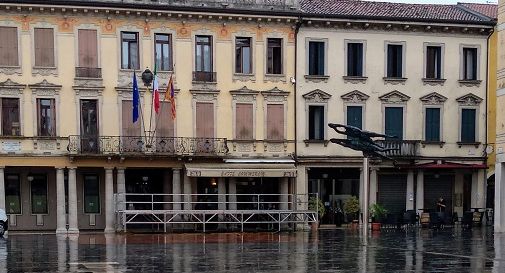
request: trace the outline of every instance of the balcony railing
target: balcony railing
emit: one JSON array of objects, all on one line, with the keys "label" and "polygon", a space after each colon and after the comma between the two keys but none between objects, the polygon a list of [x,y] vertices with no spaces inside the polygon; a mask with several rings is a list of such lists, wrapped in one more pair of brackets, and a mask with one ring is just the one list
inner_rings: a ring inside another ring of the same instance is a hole
[{"label": "balcony railing", "polygon": [[198,71],[194,71],[193,74],[193,81],[196,82],[208,82],[213,83],[217,82],[217,77],[216,72],[210,72]]},{"label": "balcony railing", "polygon": [[75,70],[77,79],[78,78],[100,78],[102,77],[101,68],[81,67],[76,67]]},{"label": "balcony railing", "polygon": [[386,156],[396,158],[414,158],[418,156],[418,148],[420,141],[418,140],[382,140],[377,142],[386,148],[392,150],[382,153]]},{"label": "balcony railing", "polygon": [[73,135],[69,137],[68,151],[72,155],[143,155],[187,156],[225,156],[228,152],[227,140],[224,138],[200,138],[178,137],[159,137],[131,136],[108,136],[88,137]]}]

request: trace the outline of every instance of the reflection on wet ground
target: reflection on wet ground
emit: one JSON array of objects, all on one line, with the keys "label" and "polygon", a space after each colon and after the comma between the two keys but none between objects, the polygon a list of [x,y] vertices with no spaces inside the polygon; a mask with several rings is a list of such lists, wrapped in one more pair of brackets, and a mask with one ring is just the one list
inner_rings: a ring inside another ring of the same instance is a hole
[{"label": "reflection on wet ground", "polygon": [[262,272],[439,272],[494,272],[505,272],[505,235],[493,235],[492,229],[476,229],[467,231],[456,230],[436,231],[429,230],[387,231],[376,233],[365,239],[357,231],[347,230],[322,230],[318,233],[305,232],[273,234],[269,233],[186,234],[140,234],[112,235],[96,234],[66,235],[10,235],[5,239],[0,240],[0,272]]}]

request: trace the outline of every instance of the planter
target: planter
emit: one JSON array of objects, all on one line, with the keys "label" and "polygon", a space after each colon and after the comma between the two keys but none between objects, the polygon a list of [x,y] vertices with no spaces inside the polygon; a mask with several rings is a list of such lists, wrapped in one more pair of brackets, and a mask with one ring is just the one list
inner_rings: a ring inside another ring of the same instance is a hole
[{"label": "planter", "polygon": [[381,227],[381,223],[371,223],[371,227],[372,231],[380,231]]}]

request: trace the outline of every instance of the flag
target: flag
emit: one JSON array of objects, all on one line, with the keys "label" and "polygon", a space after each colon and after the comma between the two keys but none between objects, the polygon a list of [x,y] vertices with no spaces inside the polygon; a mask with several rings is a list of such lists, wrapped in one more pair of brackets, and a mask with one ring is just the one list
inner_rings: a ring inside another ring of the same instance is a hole
[{"label": "flag", "polygon": [[140,95],[137,83],[136,76],[135,72],[134,71],[133,78],[133,104],[132,111],[133,123],[134,123],[138,120],[139,116],[139,111]]},{"label": "flag", "polygon": [[153,106],[156,113],[158,114],[160,109],[160,105],[159,88],[157,76],[156,65],[155,63],[154,73],[153,88]]},{"label": "flag", "polygon": [[171,116],[173,120],[176,118],[176,114],[175,95],[174,91],[173,80],[172,75],[171,75],[167,88],[165,95],[165,100],[169,100],[171,104]]}]

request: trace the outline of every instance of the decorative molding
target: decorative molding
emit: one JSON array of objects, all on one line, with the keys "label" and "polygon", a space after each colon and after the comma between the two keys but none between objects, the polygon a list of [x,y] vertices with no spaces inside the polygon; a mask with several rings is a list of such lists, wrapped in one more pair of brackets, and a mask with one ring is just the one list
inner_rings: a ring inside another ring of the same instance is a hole
[{"label": "decorative molding", "polygon": [[432,92],[420,98],[420,100],[424,103],[422,104],[433,105],[442,105],[447,99],[448,98],[436,92]]},{"label": "decorative molding", "polygon": [[306,82],[320,83],[322,82],[327,83],[330,76],[326,75],[304,75]]},{"label": "decorative molding", "polygon": [[350,103],[362,103],[366,101],[369,97],[369,96],[357,90],[355,90],[341,96],[341,97],[345,102]]},{"label": "decorative molding", "polygon": [[279,102],[286,101],[287,99],[287,97],[290,93],[286,91],[281,90],[276,87],[273,87],[275,88],[265,91],[261,91],[260,93],[265,97],[265,101],[270,102]]},{"label": "decorative molding", "polygon": [[37,84],[32,84],[27,86],[32,90],[32,94],[34,95],[41,96],[53,96],[58,95],[63,85],[59,85],[51,83],[45,79]]},{"label": "decorative molding", "polygon": [[399,84],[404,85],[407,80],[407,78],[397,78],[383,77],[383,79],[386,84],[397,85]]},{"label": "decorative molding", "polygon": [[325,92],[319,89],[315,89],[315,90],[309,92],[301,96],[307,101],[305,102],[326,102],[330,99],[332,95]]},{"label": "decorative molding", "polygon": [[58,76],[58,69],[55,67],[33,67],[32,70],[32,75],[51,76],[49,75]]},{"label": "decorative molding", "polygon": [[481,85],[482,80],[458,80],[459,85],[462,87],[477,87]]},{"label": "decorative molding", "polygon": [[379,97],[379,101],[380,99],[383,103],[400,104],[405,104],[410,98],[410,97],[396,90],[393,91]]},{"label": "decorative molding", "polygon": [[240,74],[234,73],[232,79],[235,82],[239,81],[241,82],[245,82],[250,81],[254,82],[256,81],[256,77],[255,74]]},{"label": "decorative molding", "polygon": [[218,96],[220,92],[219,90],[209,89],[191,89],[189,90],[193,96],[193,99],[200,101],[216,101]]},{"label": "decorative molding", "polygon": [[2,66],[4,67],[0,67],[0,74],[8,75],[12,75],[16,74],[18,75],[22,75],[22,70],[20,66]]},{"label": "decorative molding", "polygon": [[446,81],[446,79],[436,79],[428,78],[424,78],[422,79],[423,85],[436,86],[443,86]]},{"label": "decorative molding", "polygon": [[471,93],[470,93],[456,99],[456,100],[460,105],[465,106],[476,106],[480,104],[483,100],[483,99]]},{"label": "decorative molding", "polygon": [[9,78],[3,82],[0,82],[0,95],[7,96],[18,96],[23,94],[23,91],[26,87],[26,85],[15,82]]},{"label": "decorative molding", "polygon": [[286,76],[283,74],[279,75],[273,74],[267,74],[265,75],[264,76],[264,81],[267,82],[286,82]]},{"label": "decorative molding", "polygon": [[344,82],[345,83],[350,83],[354,84],[361,83],[366,83],[368,77],[355,76],[343,76]]},{"label": "decorative molding", "polygon": [[260,92],[258,91],[252,90],[248,88],[244,85],[242,88],[235,90],[231,90],[230,93],[232,95],[232,99],[238,102],[251,102],[255,101],[257,96]]}]

